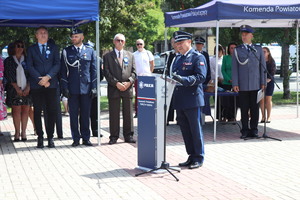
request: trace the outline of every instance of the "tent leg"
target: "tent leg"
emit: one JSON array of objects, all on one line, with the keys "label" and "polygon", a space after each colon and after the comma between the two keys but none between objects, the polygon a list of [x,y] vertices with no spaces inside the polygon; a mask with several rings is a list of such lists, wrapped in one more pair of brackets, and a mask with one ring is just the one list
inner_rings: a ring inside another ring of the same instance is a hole
[{"label": "tent leg", "polygon": [[164,36],[164,51],[168,51],[168,42],[167,33],[168,29],[169,28],[165,27]]},{"label": "tent leg", "polygon": [[296,28],[296,73],[297,73],[296,78],[297,88],[296,86],[297,90],[297,119],[299,116],[299,22],[297,19]]},{"label": "tent leg", "polygon": [[101,144],[101,138],[100,140],[101,133],[101,129],[100,112],[101,108],[100,103],[101,95],[100,74],[100,42],[99,25],[99,21],[96,21],[96,49],[97,67],[97,113],[98,111],[97,115],[98,127],[97,126],[98,138],[98,146],[102,145]]},{"label": "tent leg", "polygon": [[[218,63],[216,60],[215,72],[216,72],[215,83],[215,96],[214,111],[215,111],[214,114],[214,138],[213,140],[215,143],[216,139],[216,122],[217,124],[216,120],[217,108],[217,104],[218,98],[217,98],[218,78]],[[216,25],[216,59],[217,59],[218,52],[219,38],[219,20],[217,20]]]}]

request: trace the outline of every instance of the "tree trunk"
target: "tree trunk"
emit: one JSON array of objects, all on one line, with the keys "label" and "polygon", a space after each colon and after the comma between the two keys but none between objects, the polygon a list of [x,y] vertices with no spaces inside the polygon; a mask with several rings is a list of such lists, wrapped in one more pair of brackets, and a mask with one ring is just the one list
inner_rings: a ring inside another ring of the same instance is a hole
[{"label": "tree trunk", "polygon": [[[282,47],[282,58],[281,62],[283,78],[283,99],[290,99],[291,97],[289,84],[289,80],[291,73],[289,69],[289,55],[290,57],[289,49],[289,45],[287,42],[283,42]],[[289,29],[285,29],[284,34],[285,38],[288,38],[289,36]]]}]

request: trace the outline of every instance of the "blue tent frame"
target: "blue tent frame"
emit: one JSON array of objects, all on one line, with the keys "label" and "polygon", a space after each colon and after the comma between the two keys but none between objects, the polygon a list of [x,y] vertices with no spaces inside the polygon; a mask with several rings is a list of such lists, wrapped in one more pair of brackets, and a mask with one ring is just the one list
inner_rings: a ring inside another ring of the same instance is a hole
[{"label": "blue tent frame", "polygon": [[13,1],[0,1],[0,26],[37,27],[42,25],[49,27],[70,27],[79,26],[80,24],[87,23],[93,21],[99,21],[99,7],[98,0],[62,0],[41,1],[39,0],[15,0]]},{"label": "blue tent frame", "polygon": [[[32,0],[18,0],[8,1],[0,0],[0,27],[37,27],[41,26],[50,27],[59,27],[72,28],[88,22],[96,21],[96,44],[97,64],[98,108],[98,122],[100,122],[100,62],[99,51],[100,47],[99,40],[99,0],[52,0],[48,1]],[[101,132],[100,123],[98,123],[98,145],[100,145],[100,138]]]},{"label": "blue tent frame", "polygon": [[[168,12],[165,13],[165,23],[166,27],[216,27],[216,46],[219,46],[219,27],[239,27],[245,23],[254,27],[296,27],[296,46],[297,52],[296,56],[297,64],[297,118],[299,114],[299,85],[298,87],[299,79],[299,35],[300,5],[299,0],[290,0],[286,1],[278,0],[267,0],[269,1],[254,0],[250,1],[246,0],[213,0],[198,7],[180,11]],[[214,114],[214,141],[216,141],[216,111]],[[217,76],[216,74],[215,87],[215,97],[217,97]],[[217,98],[215,98],[215,111],[217,104]],[[216,48],[216,55],[218,55],[218,48]],[[217,68],[217,62],[215,67]]]}]

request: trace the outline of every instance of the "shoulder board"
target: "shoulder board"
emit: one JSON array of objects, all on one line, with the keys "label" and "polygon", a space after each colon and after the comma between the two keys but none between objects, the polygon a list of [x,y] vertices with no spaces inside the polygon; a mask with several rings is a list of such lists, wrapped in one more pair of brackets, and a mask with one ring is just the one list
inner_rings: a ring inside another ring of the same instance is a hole
[{"label": "shoulder board", "polygon": [[240,48],[244,47],[244,44],[240,44],[242,45],[239,45],[235,48]]}]

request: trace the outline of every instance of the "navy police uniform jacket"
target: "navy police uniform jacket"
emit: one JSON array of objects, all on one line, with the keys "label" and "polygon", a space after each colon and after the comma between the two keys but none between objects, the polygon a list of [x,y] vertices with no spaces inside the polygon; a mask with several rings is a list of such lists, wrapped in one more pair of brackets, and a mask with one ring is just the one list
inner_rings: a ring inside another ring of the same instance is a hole
[{"label": "navy police uniform jacket", "polygon": [[85,45],[82,48],[79,54],[76,49],[73,45],[64,49],[62,53],[61,60],[61,85],[62,89],[68,88],[70,94],[89,94],[92,89],[96,88],[97,84],[96,56],[93,48]]},{"label": "navy police uniform jacket", "polygon": [[257,45],[251,46],[257,51],[255,52],[247,49],[243,43],[242,45],[237,46],[232,56],[232,86],[238,86],[240,91],[252,91],[261,89],[261,85],[266,85],[266,74],[264,72],[266,68],[266,64],[263,52],[261,46]]},{"label": "navy police uniform jacket", "polygon": [[192,49],[190,49],[185,55],[177,56],[172,68],[173,73],[181,76],[183,80],[183,85],[181,86],[179,85],[175,87],[173,95],[173,103],[174,109],[186,109],[204,106],[204,98],[202,84],[205,80],[207,71],[205,57],[201,54]]}]

